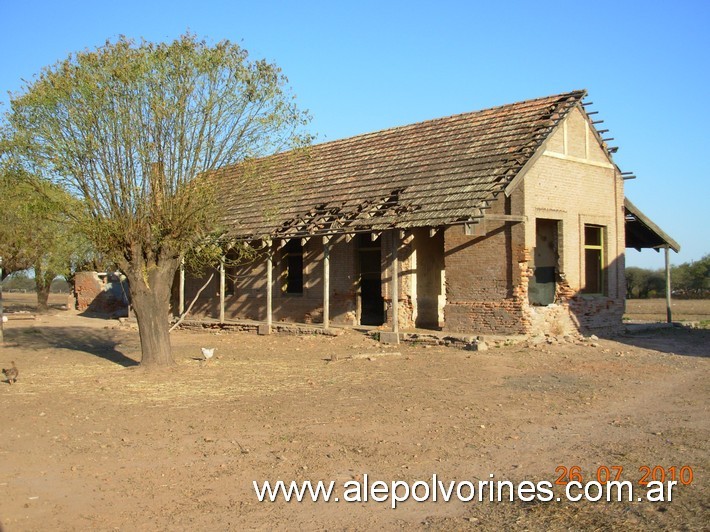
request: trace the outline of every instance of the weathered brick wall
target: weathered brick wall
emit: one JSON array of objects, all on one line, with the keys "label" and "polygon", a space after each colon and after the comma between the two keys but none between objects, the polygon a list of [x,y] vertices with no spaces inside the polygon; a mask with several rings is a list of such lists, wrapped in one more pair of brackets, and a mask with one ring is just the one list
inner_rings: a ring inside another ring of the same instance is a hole
[{"label": "weathered brick wall", "polygon": [[[484,224],[475,224],[472,235],[466,235],[463,226],[450,227],[445,232],[446,297],[445,318],[445,330],[455,332],[469,332],[495,334],[524,334],[527,330],[527,318],[524,311],[527,295],[527,257],[524,245],[524,236],[520,224],[488,221]],[[522,207],[521,192],[517,197],[508,199],[502,198],[495,202],[490,212],[497,214],[518,214]]]},{"label": "weathered brick wall", "polygon": [[445,288],[444,231],[438,231],[432,237],[426,228],[412,230],[412,244],[414,248],[410,268],[411,283],[413,306],[412,317],[417,328],[442,328],[444,324]]},{"label": "weathered brick wall", "polygon": [[[624,248],[623,181],[598,144],[587,121],[579,110],[574,110],[548,142],[545,154],[537,160],[510,198],[499,197],[489,212],[527,216],[524,224],[487,223],[484,227],[474,226],[474,235],[467,237],[462,227],[450,227],[445,234],[447,302],[445,310],[446,330],[504,334],[545,332],[559,334],[573,330],[611,332],[619,329],[624,308]],[[533,274],[531,254],[536,244],[535,223],[536,218],[559,220],[561,229],[559,245],[560,267],[556,304],[546,307],[532,307],[528,301],[528,279]],[[607,290],[603,296],[581,295],[584,270],[584,224],[604,226],[604,272]]]},{"label": "weathered brick wall", "polygon": [[[535,220],[539,218],[558,220],[561,229],[560,242],[560,263],[556,305],[549,307],[529,307],[527,311],[530,317],[531,332],[552,332],[574,328],[584,331],[608,331],[620,329],[624,306],[625,289],[624,280],[624,246],[623,181],[598,144],[587,121],[579,110],[574,110],[548,142],[546,150],[524,178],[520,187],[523,192],[527,222],[525,226],[525,242],[528,249],[535,247]],[[604,272],[607,290],[604,296],[582,295],[585,266],[584,241],[584,224],[604,226]]]},{"label": "weathered brick wall", "polygon": [[403,329],[415,327],[415,292],[413,286],[415,278],[412,274],[413,270],[413,253],[414,249],[413,238],[412,234],[406,235],[403,240],[398,231],[389,231],[381,234],[382,244],[381,254],[382,272],[382,291],[386,307],[386,320],[385,325],[392,326],[392,261],[393,239],[398,238],[398,319],[399,327]]},{"label": "weathered brick wall", "polygon": [[[285,262],[283,249],[273,248],[272,295],[273,321],[290,321],[302,323],[322,323],[323,311],[323,250],[322,239],[309,239],[304,247],[303,262],[303,294],[294,294],[285,292]],[[228,268],[226,275],[233,280],[233,292],[225,294],[225,319],[249,319],[262,321],[266,319],[267,275],[267,257],[263,254],[252,263],[232,270]],[[354,242],[346,243],[344,237],[331,240],[330,291],[330,316],[332,322],[353,325],[355,318],[355,279]],[[191,311],[191,316],[217,319],[219,315],[219,272],[215,270],[215,275]],[[209,276],[209,271],[202,279],[186,278],[185,299],[186,308]]]},{"label": "weathered brick wall", "polygon": [[[198,317],[203,317],[218,318],[219,314],[219,272],[215,269],[210,269],[202,277],[196,278],[186,275],[185,284],[185,309],[191,304],[199,291],[205,284],[212,273],[213,276],[211,280],[200,294],[191,311],[189,316]],[[173,309],[173,313],[177,314],[178,310],[179,286],[179,272],[177,272],[175,280],[173,284],[171,305]]]},{"label": "weathered brick wall", "polygon": [[[337,324],[356,325],[356,269],[355,246],[354,240],[349,242],[343,236],[331,239],[330,264],[330,318],[332,322]],[[311,295],[318,300],[321,313],[323,301],[322,291],[322,283]],[[317,275],[322,277],[323,273],[322,264],[322,250],[318,259],[318,270]]]},{"label": "weathered brick wall", "polygon": [[93,314],[108,316],[127,316],[128,302],[127,295],[129,291],[126,283],[122,288],[120,274],[116,273],[100,274],[96,272],[77,272],[74,278],[74,294],[76,301],[76,309]]}]

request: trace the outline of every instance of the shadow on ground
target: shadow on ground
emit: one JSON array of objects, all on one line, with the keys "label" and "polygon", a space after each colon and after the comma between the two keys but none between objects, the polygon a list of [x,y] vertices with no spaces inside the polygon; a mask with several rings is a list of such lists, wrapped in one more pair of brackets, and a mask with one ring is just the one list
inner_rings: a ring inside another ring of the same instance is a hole
[{"label": "shadow on ground", "polygon": [[105,331],[86,327],[55,327],[43,329],[36,327],[5,330],[5,342],[10,345],[14,344],[18,347],[36,349],[61,348],[82,351],[125,367],[137,366],[139,363],[116,349],[119,342],[107,336]]},{"label": "shadow on ground", "polygon": [[43,312],[39,312],[36,304],[12,302],[10,304],[4,303],[4,312],[8,314],[15,313],[29,313],[42,315],[42,314],[59,312],[67,310],[66,304],[58,303],[53,303],[48,305],[48,311]]},{"label": "shadow on ground", "polygon": [[626,345],[659,351],[670,354],[700,357],[710,357],[710,329],[694,329],[683,327],[668,327],[636,331],[613,337],[614,340]]}]

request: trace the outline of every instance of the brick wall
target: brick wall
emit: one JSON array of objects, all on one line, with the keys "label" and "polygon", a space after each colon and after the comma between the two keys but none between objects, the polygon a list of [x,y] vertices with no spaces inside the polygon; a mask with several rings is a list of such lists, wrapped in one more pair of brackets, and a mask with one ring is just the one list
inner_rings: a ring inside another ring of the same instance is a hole
[{"label": "brick wall", "polygon": [[[556,304],[549,307],[529,307],[526,311],[530,318],[530,332],[552,332],[559,330],[577,329],[582,331],[613,332],[621,327],[625,295],[624,272],[624,247],[623,180],[598,144],[587,121],[579,110],[575,109],[551,138],[544,153],[525,177],[519,189],[523,194],[527,221],[525,227],[525,246],[532,251],[535,245],[535,220],[541,218],[560,221],[558,283]],[[585,267],[584,230],[585,223],[604,227],[604,258],[603,265],[606,289],[604,295],[583,295]]]},{"label": "brick wall", "polygon": [[127,295],[129,291],[125,279],[122,286],[120,273],[77,272],[74,278],[74,295],[76,299],[76,306],[77,310],[93,314],[107,316],[126,316],[128,307]]},{"label": "brick wall", "polygon": [[[524,234],[519,224],[487,221],[473,226],[473,235],[466,235],[463,226],[454,226],[447,229],[445,235],[446,296],[445,319],[445,330],[453,332],[471,332],[495,334],[521,334],[527,331],[527,319],[524,310],[527,294],[527,257],[524,245]],[[489,212],[496,214],[518,214],[522,207],[522,192],[517,197],[507,199],[501,197]]]},{"label": "brick wall", "polygon": [[[273,320],[306,323],[322,323],[323,313],[323,248],[322,239],[309,239],[303,249],[303,293],[287,293],[285,288],[286,263],[283,249],[274,244],[273,248],[272,293]],[[233,292],[225,294],[225,320],[248,319],[264,321],[266,318],[267,276],[265,251],[254,262],[234,269],[227,269],[226,275],[233,281],[226,284],[233,287]],[[346,243],[344,236],[331,240],[330,269],[330,320],[337,324],[355,324],[355,279],[354,242]],[[215,275],[191,311],[191,316],[219,319],[219,272],[215,270]],[[199,279],[187,278],[185,286],[186,307],[212,272]],[[174,292],[173,301],[177,300]]]},{"label": "brick wall", "polygon": [[403,329],[415,327],[415,320],[416,294],[414,286],[416,278],[413,274],[415,270],[414,245],[414,236],[410,234],[405,234],[405,239],[401,238],[399,231],[389,231],[381,234],[382,244],[381,254],[382,280],[382,291],[386,307],[386,325],[392,326],[392,261],[393,239],[398,239],[398,319],[399,327]]},{"label": "brick wall", "polygon": [[[493,222],[474,225],[473,235],[466,235],[462,227],[451,227],[446,230],[445,239],[446,290],[445,329],[450,331],[507,334],[544,332],[558,334],[574,330],[602,332],[614,332],[620,328],[624,305],[624,248],[623,181],[598,144],[584,115],[576,108],[549,140],[544,155],[538,159],[509,198],[500,197],[489,212],[499,214],[525,215],[526,221],[520,224]],[[528,280],[533,274],[533,252],[536,244],[535,221],[540,218],[560,221],[558,283],[555,305],[531,307],[528,300]],[[604,226],[604,270],[606,290],[603,295],[582,295],[585,266],[584,224]]]}]

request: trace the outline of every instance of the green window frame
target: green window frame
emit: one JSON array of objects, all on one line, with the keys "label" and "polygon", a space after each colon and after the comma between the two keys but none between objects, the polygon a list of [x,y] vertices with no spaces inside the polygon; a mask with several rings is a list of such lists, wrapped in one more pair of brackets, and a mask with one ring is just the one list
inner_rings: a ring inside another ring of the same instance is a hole
[{"label": "green window frame", "polygon": [[584,273],[583,277],[584,283],[582,290],[582,294],[595,295],[606,295],[605,254],[604,236],[605,230],[604,226],[584,224]]}]

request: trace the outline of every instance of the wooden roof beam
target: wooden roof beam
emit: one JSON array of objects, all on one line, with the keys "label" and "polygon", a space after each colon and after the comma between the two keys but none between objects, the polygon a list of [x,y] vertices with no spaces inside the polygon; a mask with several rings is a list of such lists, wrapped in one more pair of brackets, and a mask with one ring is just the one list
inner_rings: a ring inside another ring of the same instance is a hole
[{"label": "wooden roof beam", "polygon": [[521,215],[495,214],[491,213],[487,213],[483,215],[483,221],[496,221],[516,223],[523,223],[527,221],[527,216]]}]

